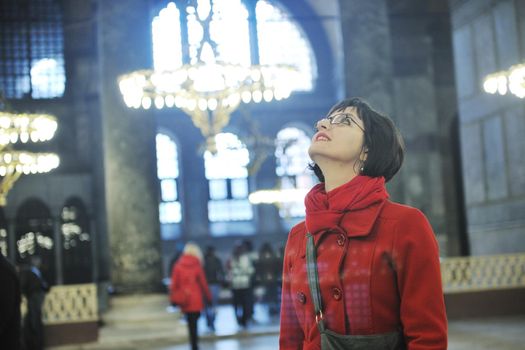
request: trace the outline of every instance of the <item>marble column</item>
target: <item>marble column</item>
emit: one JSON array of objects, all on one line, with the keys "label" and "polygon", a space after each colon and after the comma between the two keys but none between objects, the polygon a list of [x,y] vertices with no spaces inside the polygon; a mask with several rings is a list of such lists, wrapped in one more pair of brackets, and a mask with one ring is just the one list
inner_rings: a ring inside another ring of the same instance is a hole
[{"label": "marble column", "polygon": [[368,1],[352,0],[339,0],[340,7],[344,57],[345,82],[346,96],[356,96],[366,98],[376,109],[389,113],[392,109],[392,76],[391,53],[391,44],[387,0],[372,0]]},{"label": "marble column", "polygon": [[161,284],[160,231],[158,212],[158,201],[159,191],[156,170],[155,142],[156,126],[154,114],[148,111],[130,109],[126,107],[119,92],[117,80],[118,76],[129,71],[151,67],[151,31],[148,0],[130,0],[125,2],[117,1],[98,1],[98,43],[101,85],[100,103],[101,109],[105,188],[105,201],[107,217],[107,232],[109,239],[112,283],[117,292],[146,292],[160,290]]},{"label": "marble column", "polygon": [[[362,1],[358,0],[339,0],[341,19],[342,37],[344,56],[345,86],[345,97],[362,97],[377,110],[390,116],[396,121],[393,112],[393,85],[391,39],[387,1],[381,0]],[[395,200],[403,201],[403,189],[402,182],[395,178],[388,185],[389,192]]]},{"label": "marble column", "polygon": [[404,183],[403,201],[422,210],[428,218],[439,241],[442,256],[459,254],[459,246],[458,219],[459,215],[458,200],[454,194],[458,180],[455,176],[451,154],[455,150],[450,146],[455,137],[450,133],[456,111],[452,54],[450,36],[450,24],[448,18],[448,8],[445,3],[440,6],[418,6],[418,0],[402,0],[390,4],[389,8],[392,43],[392,52],[394,91],[394,115],[405,140],[406,148],[406,155],[403,167],[397,178]]}]

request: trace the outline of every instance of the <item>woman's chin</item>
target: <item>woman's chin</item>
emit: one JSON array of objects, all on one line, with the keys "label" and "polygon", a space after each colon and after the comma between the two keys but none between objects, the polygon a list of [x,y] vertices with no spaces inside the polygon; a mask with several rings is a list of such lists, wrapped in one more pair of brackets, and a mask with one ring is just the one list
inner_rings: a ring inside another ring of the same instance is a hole
[{"label": "woman's chin", "polygon": [[309,155],[312,160],[317,161],[313,158],[326,155],[328,149],[324,143],[320,142],[315,142],[310,145],[310,146],[308,150]]}]

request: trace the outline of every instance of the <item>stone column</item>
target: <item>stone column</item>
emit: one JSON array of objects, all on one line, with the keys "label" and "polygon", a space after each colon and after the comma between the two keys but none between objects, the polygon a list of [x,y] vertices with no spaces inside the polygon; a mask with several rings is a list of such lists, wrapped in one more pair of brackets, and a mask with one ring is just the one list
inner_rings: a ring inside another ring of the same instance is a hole
[{"label": "stone column", "polygon": [[98,43],[100,66],[101,91],[100,96],[101,108],[107,226],[111,258],[111,280],[116,290],[122,292],[145,292],[159,290],[161,281],[160,234],[158,211],[158,181],[156,175],[155,139],[156,131],[156,122],[152,112],[141,110],[131,110],[126,107],[118,89],[117,77],[134,69],[151,68],[151,35],[148,0],[130,0],[128,1],[98,1]]},{"label": "stone column", "polygon": [[406,154],[404,164],[398,178],[404,185],[404,202],[418,208],[424,212],[430,221],[439,241],[442,255],[458,255],[458,199],[454,194],[457,186],[451,154],[454,150],[450,146],[455,137],[450,133],[457,108],[455,97],[453,67],[450,36],[448,9],[445,3],[438,6],[421,5],[417,0],[402,0],[390,3],[389,10],[391,31],[394,92],[394,115],[405,140]]},{"label": "stone column", "polygon": [[377,109],[386,113],[392,113],[392,85],[391,42],[387,4],[387,0],[372,0],[368,1],[352,0],[339,0],[341,14],[342,34],[343,41],[346,96],[350,97],[363,97]]},{"label": "stone column", "polygon": [[[373,0],[369,1],[353,0],[339,0],[341,19],[344,57],[345,85],[345,97],[362,97],[372,105],[377,110],[388,115],[397,122],[393,111],[393,86],[391,40],[387,2],[386,0]],[[388,188],[391,195],[395,200],[403,201],[403,194],[402,183],[395,177],[389,184]]]}]

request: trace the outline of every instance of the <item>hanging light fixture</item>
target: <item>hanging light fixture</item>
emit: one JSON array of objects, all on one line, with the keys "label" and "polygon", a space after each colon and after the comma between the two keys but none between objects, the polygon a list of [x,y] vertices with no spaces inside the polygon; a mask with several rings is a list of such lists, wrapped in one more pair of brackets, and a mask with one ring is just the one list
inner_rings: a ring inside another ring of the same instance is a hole
[{"label": "hanging light fixture", "polygon": [[27,114],[21,113],[19,114],[0,111],[0,150],[10,144],[34,142],[42,142],[51,140],[56,132],[57,126],[56,118],[47,114]]},{"label": "hanging light fixture", "polygon": [[0,111],[0,177],[2,177],[0,184],[0,206],[5,206],[7,194],[22,174],[27,174],[46,173],[59,166],[59,157],[53,153],[37,153],[18,150],[15,150],[13,146],[20,144],[43,142],[51,140],[56,132],[57,126],[56,117],[46,114],[13,113],[4,111]]},{"label": "hanging light fixture", "polygon": [[512,66],[506,71],[502,71],[490,74],[485,77],[483,85],[484,91],[491,94],[497,94],[504,95],[509,92],[520,98],[525,98],[525,64],[518,64],[513,66]]},{"label": "hanging light fixture", "polygon": [[[158,109],[175,107],[180,109],[190,116],[195,126],[199,128],[206,140],[207,150],[216,153],[214,137],[229,123],[231,114],[242,103],[255,103],[277,101],[288,98],[293,90],[293,82],[297,80],[298,70],[291,66],[279,64],[273,65],[261,65],[257,64],[246,66],[220,61],[217,54],[217,45],[210,37],[210,23],[214,15],[213,8],[213,1],[210,1],[205,10],[194,16],[203,29],[202,39],[199,44],[196,63],[183,65],[176,69],[159,71],[153,70],[140,70],[119,76],[118,84],[126,105],[131,108]],[[186,8],[189,13],[196,13],[201,1],[194,1]]]}]

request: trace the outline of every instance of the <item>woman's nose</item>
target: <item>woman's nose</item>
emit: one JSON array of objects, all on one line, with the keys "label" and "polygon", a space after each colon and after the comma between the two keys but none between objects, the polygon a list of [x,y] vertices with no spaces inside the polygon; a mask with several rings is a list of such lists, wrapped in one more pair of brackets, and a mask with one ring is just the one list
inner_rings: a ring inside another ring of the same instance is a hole
[{"label": "woman's nose", "polygon": [[323,118],[317,122],[317,129],[327,129],[330,125],[330,123],[328,119],[327,118]]}]

